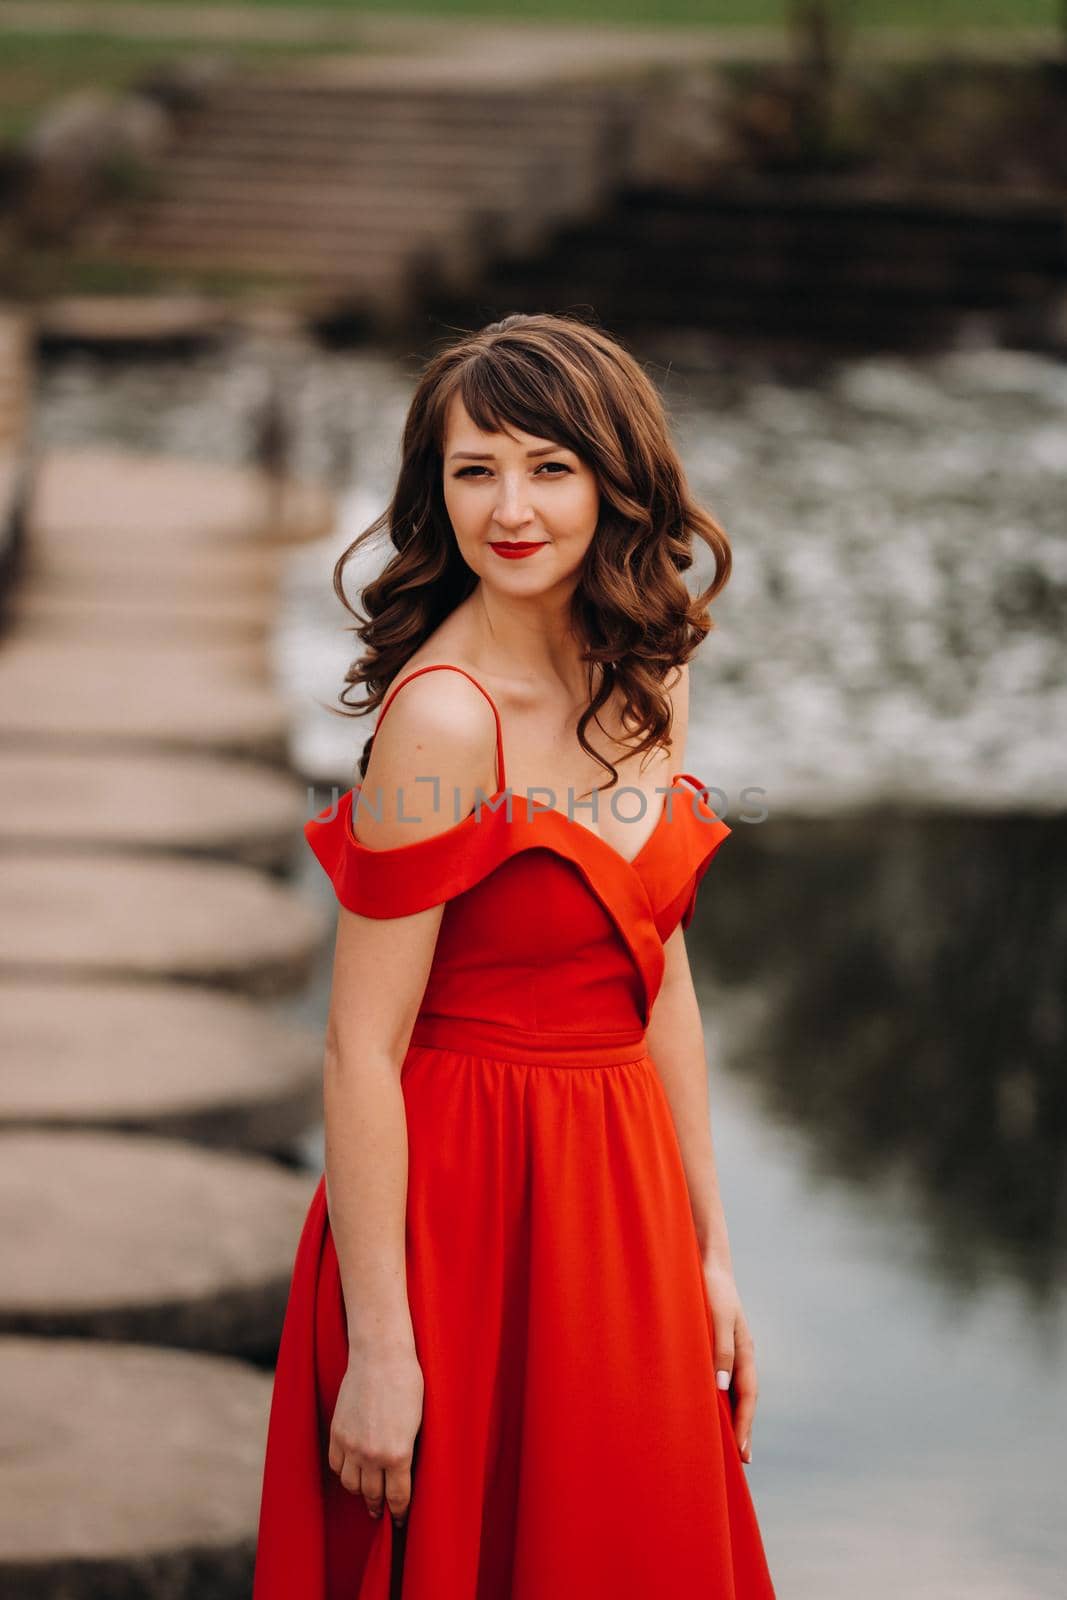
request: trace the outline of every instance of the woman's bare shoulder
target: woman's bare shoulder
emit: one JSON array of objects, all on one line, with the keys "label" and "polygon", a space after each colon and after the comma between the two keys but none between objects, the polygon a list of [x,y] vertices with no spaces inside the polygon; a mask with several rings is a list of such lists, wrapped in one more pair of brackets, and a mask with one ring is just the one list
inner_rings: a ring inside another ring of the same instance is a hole
[{"label": "woman's bare shoulder", "polygon": [[[479,793],[495,793],[496,722],[493,710],[480,690],[461,671],[425,671],[398,686],[375,733],[362,790],[359,838],[373,848],[385,848],[427,837],[446,828],[472,809]],[[401,676],[406,680],[415,669],[409,666]],[[421,666],[439,665],[422,661]]]},{"label": "woman's bare shoulder", "polygon": [[672,715],[671,740],[673,761],[678,765],[684,758],[689,718],[689,663],[675,664],[668,678],[666,686],[671,703]]}]

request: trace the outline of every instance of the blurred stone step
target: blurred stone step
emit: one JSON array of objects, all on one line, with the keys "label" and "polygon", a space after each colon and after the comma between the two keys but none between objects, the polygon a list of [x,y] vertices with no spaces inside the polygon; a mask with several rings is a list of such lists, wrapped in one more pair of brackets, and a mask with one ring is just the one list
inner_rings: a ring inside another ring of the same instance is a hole
[{"label": "blurred stone step", "polygon": [[141,643],[182,642],[192,651],[213,643],[248,641],[269,647],[277,618],[277,597],[268,590],[210,592],[195,596],[175,592],[170,586],[145,593],[127,591],[115,594],[105,578],[95,583],[88,574],[79,582],[63,584],[54,577],[38,574],[19,582],[12,592],[11,613],[23,638],[40,633],[54,638],[60,629],[69,641],[86,642],[97,639],[112,643],[122,640]]},{"label": "blurred stone step", "polygon": [[[418,229],[434,225],[452,225],[492,206],[491,196],[466,184],[462,189],[434,188],[424,182],[399,188],[378,188],[360,183],[323,182],[312,179],[263,180],[259,177],[242,178],[239,170],[224,176],[212,175],[185,186],[170,185],[166,191],[140,200],[128,213],[134,220],[151,218],[162,211],[179,210],[188,219],[229,215],[242,218],[263,214],[330,223],[330,229],[355,226],[380,227],[386,232],[410,234],[414,225],[410,207],[418,205]],[[498,203],[515,194],[514,178],[509,186],[498,185]]]},{"label": "blurred stone step", "polygon": [[203,1148],[186,1142],[123,1133],[6,1131],[0,1133],[0,1203],[8,1238],[0,1297],[0,1332],[135,1340],[269,1360],[277,1351],[297,1241],[318,1175],[289,1171],[265,1158]]},{"label": "blurred stone step", "polygon": [[36,474],[30,511],[32,538],[67,536],[82,543],[91,538],[129,534],[156,548],[181,540],[201,549],[226,543],[253,549],[315,540],[331,532],[335,519],[333,496],[315,484],[287,483],[281,504],[282,521],[275,530],[269,525],[270,487],[256,469],[181,459],[103,446],[49,450]]},{"label": "blurred stone step", "polygon": [[250,868],[234,864],[154,856],[136,857],[104,852],[51,858],[19,855],[5,849],[0,856],[0,975],[75,978],[167,978],[204,983],[270,997],[293,992],[306,983],[326,929],[321,910],[305,898]]},{"label": "blurred stone step", "polygon": [[12,1600],[206,1600],[236,1600],[251,1593],[265,1445],[272,1384],[271,1376],[233,1358],[117,1343],[10,1336],[0,1339],[0,1410],[4,1418],[4,1448],[0,1455],[0,1589]]},{"label": "blurred stone step", "polygon": [[[26,547],[25,577],[30,588],[40,583],[51,593],[67,596],[106,594],[108,604],[153,607],[172,599],[189,613],[203,603],[208,617],[212,607],[228,610],[231,600],[267,605],[276,610],[285,558],[281,549],[221,543],[213,548],[176,539],[158,544],[133,532],[95,533],[85,539],[69,536],[67,532],[36,530]],[[32,605],[27,608],[27,620],[32,614]]]},{"label": "blurred stone step", "polygon": [[159,753],[99,753],[0,743],[0,847],[21,853],[109,851],[199,853],[265,870],[281,871],[291,862],[304,820],[314,813],[305,786],[287,773],[251,762]]},{"label": "blurred stone step", "polygon": [[607,117],[627,110],[629,101],[590,96],[577,86],[572,92],[537,96],[466,94],[433,95],[425,90],[393,96],[337,92],[321,86],[255,89],[248,82],[232,85],[215,102],[197,111],[188,124],[198,136],[219,139],[239,134],[275,135],[280,127],[298,130],[300,137],[326,142],[341,136],[357,139],[362,135],[407,140],[431,138],[442,142],[490,137],[500,140],[538,135],[548,138],[577,137],[599,128]]},{"label": "blurred stone step", "polygon": [[272,647],[269,633],[228,635],[204,628],[196,641],[166,630],[149,639],[129,640],[99,628],[75,628],[69,632],[61,618],[51,627],[22,613],[14,603],[0,650],[0,681],[7,666],[20,663],[24,647],[34,661],[41,660],[55,647],[64,658],[72,651],[80,652],[82,658],[115,659],[129,667],[134,651],[143,652],[147,670],[157,669],[163,674],[183,670],[188,659],[202,675],[211,674],[221,683],[244,683],[257,686],[269,681],[272,675]]},{"label": "blurred stone step", "polygon": [[35,335],[39,347],[51,349],[75,346],[185,349],[217,341],[232,325],[231,311],[222,303],[197,295],[86,295],[58,296],[41,304],[35,318]]},{"label": "blurred stone step", "polygon": [[0,741],[16,739],[38,745],[60,742],[69,750],[98,753],[103,746],[146,753],[150,749],[191,749],[199,753],[230,754],[288,763],[290,723],[288,706],[272,687],[247,679],[220,664],[220,648],[202,652],[174,647],[110,647],[102,643],[68,644],[35,636],[0,646]]},{"label": "blurred stone step", "polygon": [[232,207],[215,199],[182,198],[137,206],[131,212],[131,221],[143,244],[146,229],[155,237],[192,235],[211,240],[238,239],[255,248],[292,255],[313,250],[351,249],[362,253],[364,243],[374,240],[374,253],[379,258],[392,243],[399,254],[426,241],[435,244],[472,229],[479,219],[473,208],[449,206],[428,208],[424,214],[420,207],[396,207],[376,221],[373,209],[339,208],[331,212],[313,203],[307,208],[272,204]]},{"label": "blurred stone step", "polygon": [[269,201],[244,211],[215,201],[188,205],[183,201],[161,202],[130,213],[130,244],[123,249],[130,258],[208,256],[230,267],[243,263],[266,272],[293,270],[344,275],[372,290],[393,288],[397,274],[415,281],[429,263],[444,271],[475,270],[488,258],[544,248],[550,236],[553,218],[536,205],[514,215],[487,205],[426,223],[419,218],[417,198],[412,200],[411,214],[383,220],[380,231],[373,218],[349,214],[338,207],[328,227],[321,223],[322,208],[309,207],[304,224],[292,208]]},{"label": "blurred stone step", "polygon": [[0,1127],[6,1130],[121,1130],[265,1153],[290,1153],[296,1140],[322,1120],[322,1030],[300,1027],[260,1003],[208,989],[168,983],[71,982],[0,978],[0,1052],[5,1066],[0,1087]]},{"label": "blurred stone step", "polygon": [[285,279],[286,288],[299,293],[305,288],[331,288],[361,297],[368,305],[410,305],[415,289],[415,277],[426,270],[423,250],[430,251],[430,244],[367,259],[362,250],[303,248],[298,241],[289,241],[284,250],[272,244],[190,238],[181,228],[144,232],[137,243],[122,246],[123,259],[152,265],[172,261],[190,271],[215,272],[221,270],[240,272],[252,279],[261,276],[272,285]]},{"label": "blurred stone step", "polygon": [[241,271],[251,275],[286,276],[314,285],[333,286],[343,293],[357,292],[369,304],[384,307],[411,305],[422,281],[459,285],[471,281],[484,264],[484,255],[470,229],[458,230],[453,238],[441,232],[435,237],[416,235],[390,255],[387,264],[379,254],[365,258],[365,229],[349,240],[336,236],[324,242],[302,234],[246,229],[199,236],[182,223],[171,225],[170,219],[140,233],[137,243],[122,247],[125,259],[155,263],[174,260],[191,269]]},{"label": "blurred stone step", "polygon": [[[455,149],[431,144],[398,145],[384,138],[380,143],[334,148],[330,154],[304,155],[298,146],[291,145],[277,165],[257,167],[229,142],[220,146],[213,143],[199,147],[191,142],[177,146],[159,170],[159,181],[198,184],[217,178],[247,175],[266,185],[275,177],[291,181],[291,170],[307,171],[316,181],[338,185],[360,179],[382,182],[462,188],[473,182],[480,186],[503,187],[516,179],[516,152],[498,145],[484,145],[458,159]],[[530,166],[548,168],[548,154],[540,145],[529,150]],[[557,153],[552,164],[563,158]]]}]

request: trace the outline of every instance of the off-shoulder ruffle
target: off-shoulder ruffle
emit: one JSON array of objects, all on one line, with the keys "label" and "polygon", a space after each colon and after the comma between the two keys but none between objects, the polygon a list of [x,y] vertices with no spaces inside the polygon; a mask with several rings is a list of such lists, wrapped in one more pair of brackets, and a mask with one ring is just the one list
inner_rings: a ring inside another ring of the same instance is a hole
[{"label": "off-shoulder ruffle", "polygon": [[355,837],[352,827],[354,791],[347,791],[335,804],[304,824],[304,833],[313,851],[331,879],[339,902],[348,910],[373,918],[404,917],[448,900],[478,883],[504,859],[500,829],[507,823],[505,799],[500,799],[498,811],[493,809],[497,796],[457,823],[432,836],[387,849],[370,849]]},{"label": "off-shoulder ruffle", "polygon": [[591,859],[593,878],[625,886],[632,910],[634,885],[641,885],[662,938],[666,938],[678,920],[687,928],[694,913],[699,884],[731,830],[707,802],[700,780],[685,772],[676,776],[657,827],[632,862],[628,861],[603,839],[558,811],[526,807],[521,796],[494,795],[460,821],[431,836],[387,849],[370,849],[354,836],[352,821],[355,792],[350,790],[304,825],[305,837],[333,884],[338,901],[349,910],[374,918],[403,917],[442,903],[470,889],[517,851],[538,846],[553,849],[583,865]]}]

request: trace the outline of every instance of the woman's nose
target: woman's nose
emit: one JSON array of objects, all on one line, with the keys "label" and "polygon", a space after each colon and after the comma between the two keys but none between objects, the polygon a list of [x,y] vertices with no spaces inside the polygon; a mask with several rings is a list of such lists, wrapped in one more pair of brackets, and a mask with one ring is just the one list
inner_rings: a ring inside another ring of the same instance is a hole
[{"label": "woman's nose", "polygon": [[523,486],[503,484],[498,494],[495,510],[495,520],[502,526],[507,527],[520,526],[530,519],[531,511],[529,499]]}]

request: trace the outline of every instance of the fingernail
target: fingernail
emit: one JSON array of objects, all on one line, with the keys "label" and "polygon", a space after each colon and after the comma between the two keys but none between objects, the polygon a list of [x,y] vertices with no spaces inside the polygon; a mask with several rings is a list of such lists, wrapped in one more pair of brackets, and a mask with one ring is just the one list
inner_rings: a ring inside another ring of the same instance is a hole
[{"label": "fingernail", "polygon": [[721,1389],[728,1389],[730,1382],[730,1375],[728,1371],[721,1369],[716,1373],[718,1387]]}]

